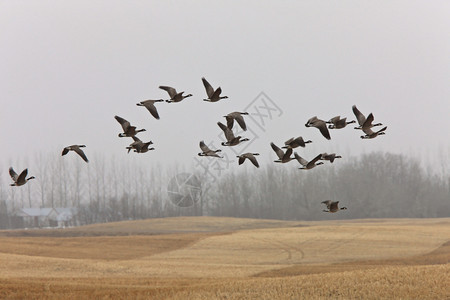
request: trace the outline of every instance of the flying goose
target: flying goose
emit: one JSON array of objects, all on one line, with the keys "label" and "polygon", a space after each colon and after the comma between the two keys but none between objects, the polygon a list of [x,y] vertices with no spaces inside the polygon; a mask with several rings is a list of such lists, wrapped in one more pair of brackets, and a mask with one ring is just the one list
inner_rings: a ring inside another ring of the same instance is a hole
[{"label": "flying goose", "polygon": [[331,162],[329,163],[333,163],[336,158],[343,158],[339,155],[334,154],[336,153],[327,154],[329,153],[323,153],[322,152],[320,160],[321,159],[322,160],[327,160]]},{"label": "flying goose", "polygon": [[141,141],[138,137],[134,136],[132,137],[134,141],[134,142],[129,145],[129,146],[125,148],[128,149],[128,154],[133,148],[134,150],[134,152],[140,153],[144,153],[149,151],[150,150],[156,150],[153,148],[149,148],[150,145],[154,143],[151,141],[145,143]]},{"label": "flying goose", "polygon": [[365,134],[366,134],[365,136],[361,136],[362,139],[372,139],[380,135],[384,135],[386,133],[384,132],[387,128],[387,126],[386,126],[381,129],[375,132],[370,129],[371,128],[366,128],[362,129]]},{"label": "flying goose", "polygon": [[191,97],[192,95],[193,94],[183,95],[184,91],[179,93],[177,93],[176,89],[168,86],[159,86],[159,88],[164,90],[167,91],[170,97],[170,99],[165,101],[169,103],[175,102],[179,102],[188,97]]},{"label": "flying goose", "polygon": [[372,124],[374,117],[372,113],[370,113],[367,117],[367,119],[357,108],[355,104],[354,106],[353,104],[352,109],[357,119],[359,126],[354,128],[356,129],[360,129],[371,128],[376,126],[380,126],[383,124],[381,123]]},{"label": "flying goose", "polygon": [[118,136],[121,137],[131,137],[135,136],[138,132],[147,131],[144,129],[136,130],[136,128],[135,126],[131,126],[130,122],[118,116],[113,117],[120,123],[124,132],[119,134]]},{"label": "flying goose", "polygon": [[282,163],[286,163],[296,158],[290,156],[292,155],[293,150],[292,148],[288,148],[285,152],[277,146],[272,142],[270,144],[272,148],[277,155],[279,159],[274,161],[275,162]]},{"label": "flying goose", "polygon": [[142,106],[146,107],[153,117],[159,120],[160,118],[157,110],[154,104],[154,103],[159,102],[164,102],[163,98],[158,100],[148,100],[140,101],[142,102],[135,104],[138,106]]},{"label": "flying goose", "polygon": [[240,166],[242,164],[243,164],[246,159],[250,160],[253,164],[254,165],[258,168],[259,168],[259,164],[255,157],[256,156],[260,154],[258,153],[245,153],[235,157],[239,158],[238,162]]},{"label": "flying goose", "polygon": [[81,148],[83,147],[87,147],[84,145],[72,145],[64,148],[62,152],[62,156],[66,155],[69,151],[73,151],[77,153],[85,162],[88,162],[88,160],[85,154]]},{"label": "flying goose", "polygon": [[309,170],[315,167],[316,166],[323,164],[323,162],[316,162],[321,159],[322,155],[322,154],[317,155],[313,160],[309,161],[309,162],[300,156],[296,153],[294,153],[295,158],[303,167],[298,168],[301,169]]},{"label": "flying goose", "polygon": [[305,144],[309,143],[313,143],[312,142],[311,140],[304,141],[302,137],[300,136],[296,138],[291,138],[285,142],[285,146],[281,147],[284,148],[296,148],[300,146],[303,147],[305,147]]},{"label": "flying goose", "polygon": [[243,138],[240,136],[235,137],[231,129],[230,129],[226,126],[220,122],[217,122],[218,126],[223,130],[225,137],[227,140],[227,142],[222,142],[221,144],[224,146],[234,146],[239,144],[244,141],[249,141],[249,139],[247,138]]},{"label": "flying goose", "polygon": [[222,99],[226,99],[229,97],[225,96],[220,96],[221,92],[222,92],[221,87],[218,87],[215,91],[212,87],[207,80],[203,77],[202,76],[202,80],[204,87],[205,87],[208,98],[202,100],[209,102],[216,102]]},{"label": "flying goose", "polygon": [[326,139],[330,140],[331,138],[325,121],[322,120],[317,118],[317,116],[313,116],[315,117],[310,118],[305,125],[307,127],[315,127],[319,129],[321,133]]},{"label": "flying goose", "polygon": [[328,210],[323,210],[323,212],[335,213],[336,212],[340,210],[345,210],[348,208],[344,207],[339,208],[338,205],[339,201],[332,202],[331,200],[327,200],[322,202],[320,202],[326,205]]},{"label": "flying goose", "polygon": [[202,152],[197,154],[200,156],[209,156],[223,158],[223,157],[218,155],[217,152],[221,152],[221,150],[220,149],[216,150],[212,150],[205,144],[203,140],[201,141],[200,141],[199,145],[202,151]]},{"label": "flying goose", "polygon": [[348,118],[340,118],[340,116],[337,116],[332,118],[328,121],[325,123],[330,124],[328,127],[330,129],[340,129],[344,128],[349,124],[356,123],[356,121],[354,120],[347,122],[346,119]]},{"label": "flying goose", "polygon": [[233,128],[234,120],[238,123],[241,128],[245,131],[247,130],[246,124],[244,120],[243,115],[248,115],[248,112],[239,112],[235,111],[237,112],[232,112],[225,116],[227,122],[227,126],[230,130],[231,129]]},{"label": "flying goose", "polygon": [[11,166],[9,169],[9,173],[14,183],[10,184],[12,186],[21,186],[25,184],[30,180],[36,178],[33,176],[26,178],[28,171],[27,169],[23,170],[20,175],[17,174]]}]

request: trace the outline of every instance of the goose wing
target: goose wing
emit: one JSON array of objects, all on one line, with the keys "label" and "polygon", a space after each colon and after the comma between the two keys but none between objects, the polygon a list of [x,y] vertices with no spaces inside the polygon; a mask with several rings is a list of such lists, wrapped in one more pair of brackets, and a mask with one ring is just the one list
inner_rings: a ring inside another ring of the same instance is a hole
[{"label": "goose wing", "polygon": [[73,150],[86,162],[88,162],[88,160],[84,152],[81,148],[77,146],[78,147],[73,147]]},{"label": "goose wing", "polygon": [[291,138],[286,141],[285,140],[285,145],[288,146],[294,141],[294,137]]},{"label": "goose wing", "polygon": [[[204,77],[202,77],[202,81],[204,86],[205,87],[208,98],[210,98],[211,99],[215,93],[214,89],[213,88],[209,83]],[[220,92],[221,92],[220,90],[219,94],[220,96]]]},{"label": "goose wing", "polygon": [[16,182],[19,176],[18,175],[11,166],[9,169],[9,173],[12,179],[12,180]]},{"label": "goose wing", "polygon": [[381,129],[376,132],[379,133],[385,131],[387,128],[387,126],[386,126]]},{"label": "goose wing", "polygon": [[231,116],[228,115],[225,117],[227,122],[227,127],[230,129],[234,128],[233,127],[234,122],[234,118]]},{"label": "goose wing", "polygon": [[352,108],[353,112],[355,115],[360,126],[362,126],[364,123],[366,119],[366,117],[357,109],[356,105],[353,105]]},{"label": "goose wing", "polygon": [[248,158],[253,164],[254,165],[258,168],[259,168],[259,164],[256,158],[252,153],[248,153],[246,156],[246,158]]},{"label": "goose wing", "polygon": [[177,95],[176,89],[168,86],[159,86],[159,88],[165,90],[167,93],[168,91],[169,96],[172,98],[176,95]]},{"label": "goose wing", "polygon": [[64,149],[63,147],[62,156],[66,155],[69,151],[69,147],[65,147]]},{"label": "goose wing", "polygon": [[281,160],[285,154],[283,150],[282,150],[272,142],[270,143],[272,144],[270,144],[272,148],[275,152],[279,158]]},{"label": "goose wing", "polygon": [[120,123],[122,127],[124,132],[126,132],[130,127],[130,122],[121,117],[116,115],[114,118]]},{"label": "goose wing", "polygon": [[246,156],[245,158],[242,154],[240,157],[239,155],[239,160],[238,161],[239,165],[243,164],[246,158]]},{"label": "goose wing", "polygon": [[199,145],[203,153],[213,152],[212,151],[204,142],[205,141],[200,141]]},{"label": "goose wing", "polygon": [[370,113],[367,117],[365,121],[364,121],[362,125],[363,129],[365,127],[372,127],[372,123],[374,119],[374,117],[372,113]]},{"label": "goose wing", "polygon": [[320,120],[319,120],[314,123],[313,122],[313,126],[319,129],[321,133],[325,138],[329,140],[331,139],[330,134],[325,122]]},{"label": "goose wing", "polygon": [[340,116],[336,116],[332,118],[326,123],[331,123],[336,125],[339,121],[340,120]]},{"label": "goose wing", "polygon": [[243,116],[240,114],[236,114],[236,116],[234,118],[243,130],[245,131],[247,130],[245,122]]},{"label": "goose wing", "polygon": [[301,165],[306,166],[308,163],[309,162],[296,153],[294,153],[294,155],[296,159]]},{"label": "goose wing", "polygon": [[217,122],[218,126],[222,129],[227,140],[228,141],[230,141],[234,139],[235,137],[232,131],[226,126],[222,123],[221,122]]},{"label": "goose wing", "polygon": [[26,178],[28,171],[26,168],[25,171],[24,169],[18,177],[16,182],[19,183],[26,182]]},{"label": "goose wing", "polygon": [[154,118],[158,119],[159,120],[160,118],[157,110],[153,100],[146,100],[146,101],[139,102],[144,105]]},{"label": "goose wing", "polygon": [[282,161],[290,160],[289,159],[293,151],[293,149],[292,148],[288,148],[284,154],[282,158]]},{"label": "goose wing", "polygon": [[330,206],[332,202],[331,200],[325,200],[327,201],[322,201],[321,203],[326,205],[329,210],[330,208]]},{"label": "goose wing", "polygon": [[315,165],[316,162],[322,158],[322,154],[318,154],[320,155],[317,155],[314,159],[309,162],[308,161],[308,165]]}]

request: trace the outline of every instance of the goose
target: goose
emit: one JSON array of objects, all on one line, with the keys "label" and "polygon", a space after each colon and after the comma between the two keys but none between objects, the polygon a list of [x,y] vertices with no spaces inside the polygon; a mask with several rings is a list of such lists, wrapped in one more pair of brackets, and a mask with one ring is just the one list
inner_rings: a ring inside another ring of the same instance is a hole
[{"label": "goose", "polygon": [[198,153],[198,156],[209,156],[223,158],[223,156],[220,156],[216,153],[222,151],[220,149],[216,150],[212,150],[205,144],[203,140],[201,141],[200,141],[199,145],[202,151],[201,153]]},{"label": "goose", "polygon": [[234,146],[239,144],[244,141],[249,141],[249,139],[247,138],[243,138],[240,136],[235,137],[231,129],[230,129],[222,123],[221,122],[217,122],[218,126],[223,130],[225,137],[227,140],[227,142],[222,142],[221,144],[224,146]]},{"label": "goose", "polygon": [[303,167],[298,168],[301,169],[309,170],[319,165],[323,164],[323,162],[316,162],[321,159],[322,155],[322,154],[317,155],[313,160],[309,161],[309,162],[300,156],[296,153],[294,153],[295,158]]},{"label": "goose", "polygon": [[231,129],[233,128],[234,120],[238,123],[241,128],[245,131],[247,130],[246,124],[244,120],[243,115],[247,115],[250,113],[246,112],[239,112],[235,111],[237,112],[232,112],[225,116],[227,122],[227,126],[230,130]]},{"label": "goose", "polygon": [[336,212],[340,210],[345,210],[348,208],[344,207],[339,208],[338,205],[339,201],[332,202],[331,200],[327,200],[322,202],[320,202],[326,205],[328,210],[323,210],[323,212],[335,213]]},{"label": "goose", "polygon": [[243,164],[246,159],[250,160],[253,164],[254,165],[258,168],[259,168],[259,164],[255,157],[256,156],[260,154],[258,153],[245,153],[235,157],[239,158],[238,162],[240,166],[242,164]]},{"label": "goose", "polygon": [[374,117],[372,113],[370,113],[367,117],[367,119],[357,108],[355,104],[354,106],[353,104],[352,109],[356,117],[359,124],[359,126],[357,127],[353,127],[356,129],[360,129],[371,128],[376,126],[380,126],[383,124],[381,123],[372,124]]},{"label": "goose", "polygon": [[380,135],[384,135],[386,133],[384,132],[387,128],[387,126],[386,126],[381,129],[375,132],[368,128],[363,129],[363,131],[366,135],[365,136],[361,136],[362,139],[372,139]]},{"label": "goose", "polygon": [[329,153],[323,153],[322,152],[320,160],[321,159],[322,160],[329,160],[331,164],[332,163],[333,163],[336,158],[343,158],[339,155],[334,154],[336,153],[327,154]]},{"label": "goose", "polygon": [[292,148],[288,148],[285,152],[277,146],[272,142],[270,144],[272,148],[277,155],[279,159],[274,161],[274,162],[281,163],[286,163],[296,158],[292,157],[291,156],[293,150]]},{"label": "goose", "polygon": [[300,136],[294,139],[293,137],[285,142],[285,146],[281,147],[284,148],[296,148],[300,146],[303,147],[305,147],[305,144],[309,143],[313,143],[312,142],[311,140],[304,141],[304,139]]},{"label": "goose", "polygon": [[356,121],[354,120],[347,122],[346,119],[348,118],[340,118],[340,116],[335,116],[337,117],[334,117],[325,123],[330,124],[328,127],[330,129],[340,129],[344,128],[349,124],[356,123]]},{"label": "goose", "polygon": [[12,186],[21,186],[25,184],[30,180],[36,178],[33,176],[26,178],[28,171],[28,169],[23,170],[20,175],[17,174],[11,166],[9,169],[9,173],[14,183],[10,184]]},{"label": "goose", "polygon": [[143,106],[146,107],[153,117],[157,119],[158,121],[160,118],[158,112],[154,104],[154,103],[159,102],[164,102],[164,100],[163,99],[160,99],[156,100],[145,100],[140,102],[135,105],[139,106]]},{"label": "goose", "polygon": [[170,97],[170,99],[165,101],[169,103],[175,102],[179,102],[188,97],[191,97],[192,95],[193,94],[183,95],[184,91],[179,93],[177,93],[176,89],[168,86],[159,86],[159,88],[164,90],[167,91]]},{"label": "goose", "polygon": [[330,140],[331,138],[325,121],[322,120],[317,118],[317,116],[313,116],[315,117],[310,118],[305,125],[307,127],[315,127],[319,129],[321,133],[326,139]]},{"label": "goose", "polygon": [[225,96],[220,96],[221,92],[222,92],[221,87],[218,87],[215,91],[212,87],[207,80],[203,77],[202,76],[202,80],[204,87],[205,87],[208,98],[202,100],[209,102],[216,102],[222,99],[226,99],[229,97]]},{"label": "goose", "polygon": [[134,141],[134,142],[129,145],[129,146],[125,148],[128,149],[128,154],[133,148],[134,150],[134,152],[140,153],[144,153],[149,151],[150,150],[156,150],[153,148],[149,148],[150,145],[154,143],[151,141],[145,143],[141,141],[138,137],[134,136],[132,137]]},{"label": "goose", "polygon": [[116,115],[114,118],[120,123],[124,132],[119,134],[118,136],[121,137],[132,137],[136,135],[137,133],[142,132],[147,130],[143,129],[137,130],[135,126],[131,126],[130,122]]},{"label": "goose", "polygon": [[62,156],[66,155],[69,151],[73,151],[77,153],[85,162],[88,162],[88,160],[85,154],[81,148],[87,147],[84,145],[70,145],[72,146],[68,146],[64,148],[63,147]]}]

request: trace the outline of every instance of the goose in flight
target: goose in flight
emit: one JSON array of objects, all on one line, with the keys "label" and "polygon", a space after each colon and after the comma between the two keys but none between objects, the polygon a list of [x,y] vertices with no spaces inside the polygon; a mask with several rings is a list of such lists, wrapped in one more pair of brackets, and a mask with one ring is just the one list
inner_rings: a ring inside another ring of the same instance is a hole
[{"label": "goose in flight", "polygon": [[335,213],[336,212],[340,210],[345,210],[348,208],[344,207],[339,208],[338,205],[339,201],[332,202],[331,200],[327,200],[322,202],[320,202],[326,205],[328,210],[323,210],[323,212]]},{"label": "goose in flight", "polygon": [[237,155],[239,165],[243,164],[246,159],[250,160],[253,164],[255,166],[258,168],[259,168],[259,164],[255,156],[259,155],[259,153],[245,153],[238,156]]},{"label": "goose in flight", "polygon": [[27,169],[23,170],[20,175],[17,174],[11,166],[9,169],[9,173],[14,183],[10,184],[12,186],[21,186],[25,184],[30,180],[36,178],[33,176],[26,178],[28,171]]},{"label": "goose in flight", "polygon": [[227,123],[227,127],[230,129],[232,129],[234,124],[234,119],[238,123],[241,128],[245,131],[247,130],[246,124],[244,120],[243,115],[248,115],[248,112],[239,112],[235,111],[237,112],[232,112],[225,116]]},{"label": "goose in flight", "polygon": [[371,128],[376,126],[380,126],[383,124],[381,123],[372,124],[374,117],[372,113],[370,113],[367,117],[367,119],[357,108],[355,104],[354,106],[353,104],[352,109],[357,119],[359,126],[354,128],[357,129],[364,129]]},{"label": "goose in flight", "polygon": [[321,159],[322,160],[327,160],[331,162],[329,163],[333,163],[336,158],[343,158],[339,155],[334,154],[336,153],[327,154],[329,153],[323,153],[322,152],[320,160]]},{"label": "goose in flight", "polygon": [[325,123],[330,124],[328,127],[330,129],[340,129],[344,128],[349,124],[356,123],[356,121],[354,120],[347,122],[346,119],[348,118],[340,118],[340,116],[335,116],[337,117],[334,117]]},{"label": "goose in flight", "polygon": [[226,99],[229,97],[225,96],[220,96],[221,92],[222,92],[221,87],[218,87],[215,91],[213,88],[209,83],[204,77],[202,77],[202,81],[204,86],[205,87],[208,98],[202,100],[209,102],[216,102],[222,99]]},{"label": "goose in flight", "polygon": [[277,146],[272,142],[270,144],[273,150],[277,155],[279,159],[274,161],[274,162],[281,163],[286,163],[296,158],[290,156],[292,155],[293,150],[292,148],[288,148],[285,152]]},{"label": "goose in flight", "polygon": [[164,90],[169,94],[170,98],[171,99],[165,101],[169,103],[175,102],[179,102],[188,97],[191,97],[192,95],[193,94],[183,95],[184,91],[179,93],[177,93],[176,89],[172,87],[166,86],[159,86],[159,88]]},{"label": "goose in flight", "polygon": [[313,143],[312,142],[311,140],[304,141],[304,139],[300,136],[296,138],[291,138],[285,142],[285,146],[281,147],[284,148],[296,148],[300,146],[301,147],[305,147],[305,144],[309,143]]},{"label": "goose in flight", "polygon": [[158,112],[155,105],[156,102],[164,102],[164,100],[163,99],[160,99],[156,100],[145,100],[140,102],[135,105],[139,106],[143,106],[146,107],[149,112],[150,112],[152,116],[158,120],[160,119]]},{"label": "goose in flight", "polygon": [[220,149],[216,150],[212,150],[203,142],[205,141],[200,141],[199,145],[202,151],[201,153],[198,153],[198,156],[209,156],[222,158],[224,158],[216,153],[222,151]]},{"label": "goose in flight", "polygon": [[141,141],[138,137],[134,136],[132,137],[134,141],[134,142],[129,145],[129,146],[125,148],[128,149],[128,154],[133,148],[135,153],[145,153],[151,150],[156,150],[153,148],[149,148],[150,145],[154,143],[151,141],[145,143]]},{"label": "goose in flight", "polygon": [[302,169],[309,170],[319,165],[323,164],[323,162],[316,162],[321,159],[322,155],[322,154],[317,155],[313,160],[309,161],[308,161],[300,156],[296,153],[294,153],[295,159],[303,166],[298,169]]},{"label": "goose in flight", "polygon": [[85,162],[88,162],[88,160],[85,154],[81,148],[87,147],[84,145],[70,145],[72,146],[68,146],[64,148],[63,147],[62,156],[66,155],[69,151],[73,151],[77,153]]},{"label": "goose in flight", "polygon": [[325,138],[329,140],[331,139],[330,134],[327,127],[326,122],[320,119],[319,119],[315,116],[311,118],[310,118],[305,125],[307,127],[315,127],[319,129],[321,133]]},{"label": "goose in flight", "polygon": [[221,144],[224,146],[234,146],[239,144],[244,141],[249,141],[249,139],[247,138],[242,138],[241,136],[237,136],[235,137],[231,129],[230,129],[222,123],[221,122],[217,122],[218,126],[223,130],[225,137],[227,140],[227,142],[222,142]]},{"label": "goose in flight", "polygon": [[119,133],[118,137],[132,137],[136,135],[136,134],[140,132],[147,131],[144,129],[140,129],[138,130],[137,131],[135,126],[131,126],[130,122],[116,115],[114,118],[119,122],[122,127],[123,131],[123,133]]},{"label": "goose in flight", "polygon": [[386,126],[381,129],[375,132],[370,128],[366,128],[362,129],[365,134],[366,135],[360,137],[363,139],[372,139],[380,135],[384,135],[386,133],[384,132],[387,128],[387,126]]}]

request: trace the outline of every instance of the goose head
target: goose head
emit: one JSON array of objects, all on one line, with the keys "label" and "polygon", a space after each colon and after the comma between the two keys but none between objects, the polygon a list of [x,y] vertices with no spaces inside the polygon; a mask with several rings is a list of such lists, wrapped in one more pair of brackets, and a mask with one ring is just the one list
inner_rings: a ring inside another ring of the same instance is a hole
[{"label": "goose head", "polygon": [[221,145],[224,146],[229,146],[227,142],[222,142]]},{"label": "goose head", "polygon": [[190,97],[194,96],[191,94],[187,94],[189,95],[185,95],[184,98]]},{"label": "goose head", "polygon": [[312,143],[312,141],[310,140],[308,140],[304,142],[305,144]]},{"label": "goose head", "polygon": [[246,141],[250,141],[248,140],[250,139],[246,138],[241,139],[241,136],[238,136],[238,137],[241,142]]},{"label": "goose head", "polygon": [[221,152],[221,149],[216,150],[214,151],[215,153],[220,152]]},{"label": "goose head", "polygon": [[324,164],[323,162],[318,162],[315,164],[316,166]]},{"label": "goose head", "polygon": [[258,153],[251,153],[255,156],[261,155]]},{"label": "goose head", "polygon": [[28,178],[27,177],[27,181],[32,179],[36,179],[34,178],[36,177],[32,176]]},{"label": "goose head", "polygon": [[348,122],[345,124],[349,124],[356,123],[356,122],[357,121],[353,120]]}]

